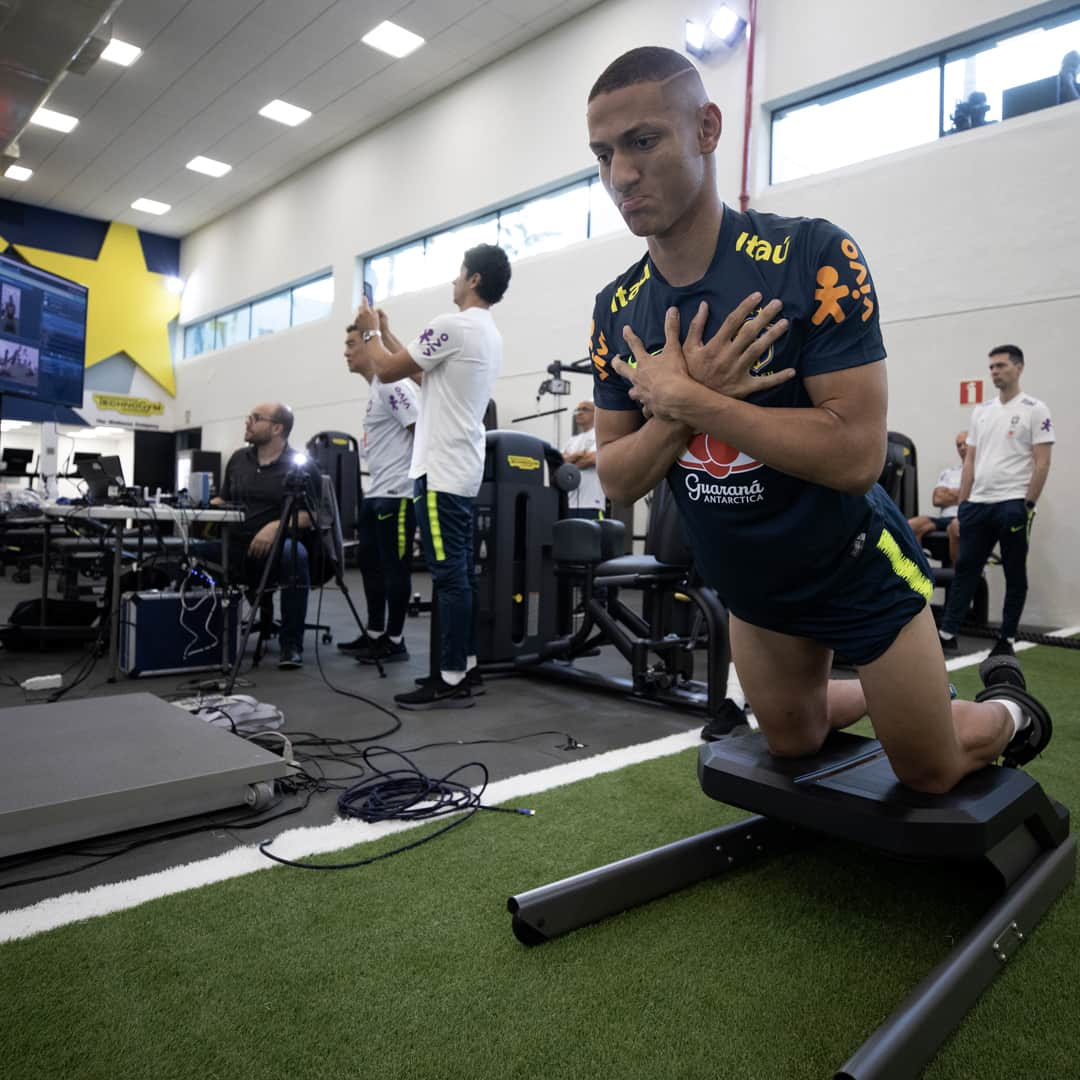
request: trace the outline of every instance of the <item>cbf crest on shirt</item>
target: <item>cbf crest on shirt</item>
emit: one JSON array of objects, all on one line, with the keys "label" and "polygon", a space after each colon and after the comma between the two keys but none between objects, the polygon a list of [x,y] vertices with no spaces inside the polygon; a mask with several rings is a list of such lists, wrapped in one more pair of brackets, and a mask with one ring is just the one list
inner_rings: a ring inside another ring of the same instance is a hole
[{"label": "cbf crest on shirt", "polygon": [[[629,396],[631,384],[611,368],[614,356],[630,359],[622,328],[629,325],[654,355],[663,349],[665,313],[670,306],[678,307],[683,338],[702,299],[708,303],[707,342],[728,316],[750,293],[761,292],[763,304],[779,298],[791,327],[755,365],[755,375],[795,368],[796,378],[749,396],[750,403],[767,407],[813,407],[803,381],[809,377],[879,361],[886,355],[879,328],[878,301],[867,262],[855,239],[828,221],[737,211],[725,206],[716,252],[707,273],[695,284],[675,288],[667,283],[647,255],[599,293],[596,300],[590,342],[596,404],[603,410],[641,410]],[[766,601],[774,608],[806,604],[842,565],[842,556],[870,512],[865,497],[848,495],[778,472],[713,435],[697,433],[667,474],[703,575],[732,606],[749,610]],[[806,566],[819,567],[812,576]]]}]

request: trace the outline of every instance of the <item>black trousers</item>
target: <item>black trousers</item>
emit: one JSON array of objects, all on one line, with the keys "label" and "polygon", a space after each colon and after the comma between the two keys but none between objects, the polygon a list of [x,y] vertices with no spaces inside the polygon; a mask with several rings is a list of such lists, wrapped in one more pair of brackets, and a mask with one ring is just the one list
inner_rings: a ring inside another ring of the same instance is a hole
[{"label": "black trousers", "polygon": [[1016,636],[1028,589],[1027,560],[1032,519],[1027,513],[1023,498],[996,503],[962,503],[959,508],[959,550],[954,580],[949,591],[948,605],[940,627],[945,633],[957,634],[973,597],[983,570],[995,544],[999,545],[1006,586],[1000,636],[1012,638]]},{"label": "black trousers", "polygon": [[364,498],[361,508],[358,533],[359,545],[359,561],[367,606],[368,630],[375,635],[385,633],[396,638],[402,636],[411,590],[411,558],[416,526],[415,512],[412,499],[407,497],[399,498]]}]

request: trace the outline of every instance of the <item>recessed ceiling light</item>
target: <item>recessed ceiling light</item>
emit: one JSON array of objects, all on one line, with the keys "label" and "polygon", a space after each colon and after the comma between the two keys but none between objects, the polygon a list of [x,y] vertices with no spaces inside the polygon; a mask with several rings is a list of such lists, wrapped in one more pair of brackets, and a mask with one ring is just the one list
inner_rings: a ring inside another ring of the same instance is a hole
[{"label": "recessed ceiling light", "polygon": [[363,43],[397,58],[401,58],[411,53],[424,44],[425,39],[390,21],[383,21],[361,39]]},{"label": "recessed ceiling light", "polygon": [[305,121],[313,114],[309,111],[276,98],[258,111],[260,116],[291,126],[296,126]]},{"label": "recessed ceiling light", "polygon": [[139,198],[130,205],[132,209],[150,214],[159,215],[166,213],[171,209],[172,205],[145,198]]},{"label": "recessed ceiling light", "polygon": [[31,123],[61,132],[68,133],[76,127],[79,121],[74,117],[43,107],[36,110],[31,117]]},{"label": "recessed ceiling light", "polygon": [[4,173],[4,177],[17,181],[26,181],[32,176],[33,172],[31,169],[15,164],[10,164]]},{"label": "recessed ceiling light", "polygon": [[165,285],[168,291],[173,294],[178,295],[182,294],[185,284],[184,280],[177,276],[168,276],[165,281]]},{"label": "recessed ceiling light", "polygon": [[197,156],[187,163],[186,168],[212,177],[219,178],[231,171],[232,166],[223,162],[204,156]]},{"label": "recessed ceiling light", "polygon": [[122,41],[116,38],[112,38],[101,54],[100,58],[122,66],[130,66],[141,54],[142,50],[138,47]]}]

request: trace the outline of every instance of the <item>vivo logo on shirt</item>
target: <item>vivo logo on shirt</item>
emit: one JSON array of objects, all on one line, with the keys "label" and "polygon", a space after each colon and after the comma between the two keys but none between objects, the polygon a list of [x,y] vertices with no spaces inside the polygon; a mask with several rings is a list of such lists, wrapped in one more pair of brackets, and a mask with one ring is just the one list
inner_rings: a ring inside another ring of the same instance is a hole
[{"label": "vivo logo on shirt", "polygon": [[429,358],[435,355],[439,348],[449,341],[449,336],[445,332],[437,336],[433,328],[426,328],[419,336],[418,340],[424,346],[422,350],[424,356]]}]

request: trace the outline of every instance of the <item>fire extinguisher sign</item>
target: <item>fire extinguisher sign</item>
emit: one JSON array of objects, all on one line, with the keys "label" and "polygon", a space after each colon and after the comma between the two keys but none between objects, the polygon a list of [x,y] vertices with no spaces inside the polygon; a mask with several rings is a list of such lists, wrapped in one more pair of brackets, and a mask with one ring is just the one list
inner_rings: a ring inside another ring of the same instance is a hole
[{"label": "fire extinguisher sign", "polygon": [[983,399],[983,383],[980,378],[979,380],[965,380],[960,382],[960,405],[974,405],[982,403]]}]

